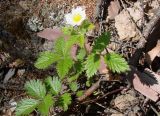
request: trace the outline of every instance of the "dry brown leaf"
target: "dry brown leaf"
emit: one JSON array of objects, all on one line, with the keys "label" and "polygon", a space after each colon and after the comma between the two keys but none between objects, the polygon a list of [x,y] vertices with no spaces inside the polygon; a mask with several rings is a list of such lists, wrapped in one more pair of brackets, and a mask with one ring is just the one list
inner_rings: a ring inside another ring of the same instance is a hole
[{"label": "dry brown leaf", "polygon": [[119,1],[117,0],[113,0],[115,1],[111,1],[109,6],[108,9],[108,15],[107,19],[114,19],[115,17],[116,16],[117,16],[119,12],[121,7]]},{"label": "dry brown leaf", "polygon": [[115,26],[117,30],[119,36],[119,40],[128,40],[132,39],[134,41],[138,39],[139,38],[135,36],[137,36],[136,27],[134,23],[130,20],[130,17],[128,13],[126,12],[128,11],[122,10],[119,15],[118,14],[115,18]]}]

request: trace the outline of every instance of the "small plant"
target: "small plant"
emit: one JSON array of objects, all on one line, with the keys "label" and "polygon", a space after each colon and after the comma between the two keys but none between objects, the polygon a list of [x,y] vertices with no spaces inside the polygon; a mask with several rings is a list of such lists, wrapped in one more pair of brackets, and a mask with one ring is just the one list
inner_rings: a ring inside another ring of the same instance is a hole
[{"label": "small plant", "polygon": [[[78,7],[72,10],[73,11],[65,16],[66,22],[70,26],[63,27],[62,30],[63,34],[55,40],[53,50],[49,51],[45,51],[40,54],[35,64],[38,69],[45,69],[54,64],[57,72],[58,77],[50,77],[46,79],[45,84],[38,80],[31,80],[25,84],[25,89],[32,98],[22,100],[17,107],[16,114],[17,116],[22,115],[26,115],[30,113],[35,109],[41,112],[42,115],[48,115],[49,109],[52,106],[61,106],[65,111],[71,103],[71,93],[62,90],[62,83],[68,84],[70,89],[74,94],[78,90],[78,86],[76,81],[80,75],[84,72],[89,80],[96,74],[100,66],[101,60],[102,58],[109,69],[114,73],[119,73],[126,72],[129,68],[128,64],[122,56],[116,53],[111,53],[107,52],[106,54],[101,54],[106,48],[109,43],[110,39],[110,33],[106,32],[101,34],[100,36],[96,38],[92,45],[92,49],[89,54],[86,46],[86,42],[85,37],[86,33],[94,28],[94,26],[88,19],[87,21],[85,11],[82,7]],[[76,96],[79,96],[83,91],[79,91]]]}]

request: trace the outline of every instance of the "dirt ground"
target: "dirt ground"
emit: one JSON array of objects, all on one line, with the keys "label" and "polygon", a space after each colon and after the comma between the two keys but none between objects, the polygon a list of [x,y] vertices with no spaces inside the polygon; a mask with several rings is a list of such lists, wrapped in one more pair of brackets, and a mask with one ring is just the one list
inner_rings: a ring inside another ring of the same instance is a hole
[{"label": "dirt ground", "polygon": [[[95,116],[160,116],[160,103],[159,99],[160,89],[160,17],[160,0],[82,0],[4,0],[0,0],[0,116],[14,116],[17,102],[26,96],[24,89],[24,83],[29,80],[34,79],[39,79],[43,80],[47,75],[54,75],[55,71],[53,68],[45,70],[38,70],[33,65],[39,52],[46,50],[51,50],[53,42],[47,40],[39,37],[36,34],[46,28],[52,28],[55,26],[62,27],[64,24],[64,15],[69,12],[73,7],[80,6],[84,6],[86,10],[87,16],[96,26],[92,34],[87,36],[92,42],[95,37],[103,32],[108,31],[111,33],[111,41],[107,49],[121,54],[127,61],[131,67],[131,71],[126,74],[111,74],[112,78],[107,78],[106,80],[100,81],[97,89],[89,96],[84,100],[80,102],[77,102],[74,95],[72,97],[72,103],[67,111],[65,112],[57,108],[53,108],[49,111],[51,116]],[[90,89],[84,85],[85,81],[82,77],[79,81],[82,90]],[[40,114],[34,111],[30,116],[39,116]],[[102,77],[107,77],[107,74],[104,75],[98,74],[100,79]],[[95,82],[99,80],[95,78]]]}]

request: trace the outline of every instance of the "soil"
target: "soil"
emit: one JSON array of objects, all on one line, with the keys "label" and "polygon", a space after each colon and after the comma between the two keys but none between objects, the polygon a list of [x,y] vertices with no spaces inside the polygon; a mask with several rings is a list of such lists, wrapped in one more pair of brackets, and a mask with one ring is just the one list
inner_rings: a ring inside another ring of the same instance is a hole
[{"label": "soil", "polygon": [[[78,102],[74,95],[72,97],[72,103],[67,111],[65,112],[58,108],[52,108],[50,111],[50,115],[65,116],[125,116],[156,116],[160,115],[160,103],[158,90],[160,87],[158,81],[155,88],[151,84],[150,80],[146,77],[148,83],[147,87],[154,90],[158,95],[153,97],[150,93],[145,92],[146,90],[141,88],[136,84],[139,80],[130,79],[131,73],[133,76],[133,71],[145,74],[144,73],[146,68],[151,70],[152,73],[160,78],[160,53],[159,48],[157,48],[158,54],[156,51],[150,55],[152,49],[159,45],[157,43],[160,37],[160,13],[155,14],[160,8],[160,0],[139,0],[141,1],[133,0],[107,0],[41,0],[0,0],[0,116],[15,116],[15,105],[18,101],[27,96],[24,90],[24,85],[26,81],[33,79],[40,79],[42,80],[49,75],[53,76],[56,71],[52,68],[44,70],[39,70],[34,67],[34,63],[40,51],[49,50],[52,48],[53,42],[47,40],[39,37],[36,34],[46,28],[53,28],[54,26],[61,27],[64,25],[64,15],[69,12],[73,7],[80,6],[85,6],[87,17],[94,23],[96,27],[92,34],[87,36],[91,42],[92,40],[103,32],[108,31],[111,33],[111,41],[107,49],[112,52],[116,52],[122,55],[128,62],[132,68],[128,74],[111,74],[113,78],[108,78],[105,80],[100,81],[98,86],[92,94],[82,101]],[[79,79],[80,89],[85,90],[90,89],[85,84],[86,79],[84,78]],[[107,77],[107,74],[96,74],[99,76],[93,81],[97,82],[101,77]],[[37,116],[40,114],[33,111],[32,116]],[[141,84],[143,79],[139,81],[142,88],[146,84]],[[155,56],[153,60],[149,58],[153,55]],[[147,38],[145,43],[141,40]],[[126,14],[130,11],[130,15]],[[142,42],[142,46],[138,44]],[[146,54],[149,55],[146,59]]]}]

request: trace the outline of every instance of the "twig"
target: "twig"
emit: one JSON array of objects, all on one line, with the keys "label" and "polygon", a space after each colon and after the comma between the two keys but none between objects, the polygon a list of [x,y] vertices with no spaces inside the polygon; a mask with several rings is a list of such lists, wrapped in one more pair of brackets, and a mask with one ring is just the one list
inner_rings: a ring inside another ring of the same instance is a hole
[{"label": "twig", "polygon": [[145,46],[145,42],[146,43],[149,36],[153,31],[155,29],[156,25],[160,19],[160,6],[157,10],[157,11],[153,17],[150,21],[146,26],[144,30],[143,29],[143,34],[144,38],[141,38],[137,45],[138,48],[143,48]]},{"label": "twig", "polygon": [[150,106],[153,111],[158,115],[156,116],[160,116],[160,114],[152,105]]},{"label": "twig", "polygon": [[97,101],[109,95],[116,93],[125,89],[126,88],[120,88],[115,90],[114,90],[105,94],[102,96],[101,97],[90,100],[82,102],[81,104],[83,104],[92,103]]},{"label": "twig", "polygon": [[92,94],[99,86],[99,85],[101,81],[101,79],[99,80],[94,84],[87,90],[85,92],[81,97],[77,98],[78,101],[82,101]]}]

